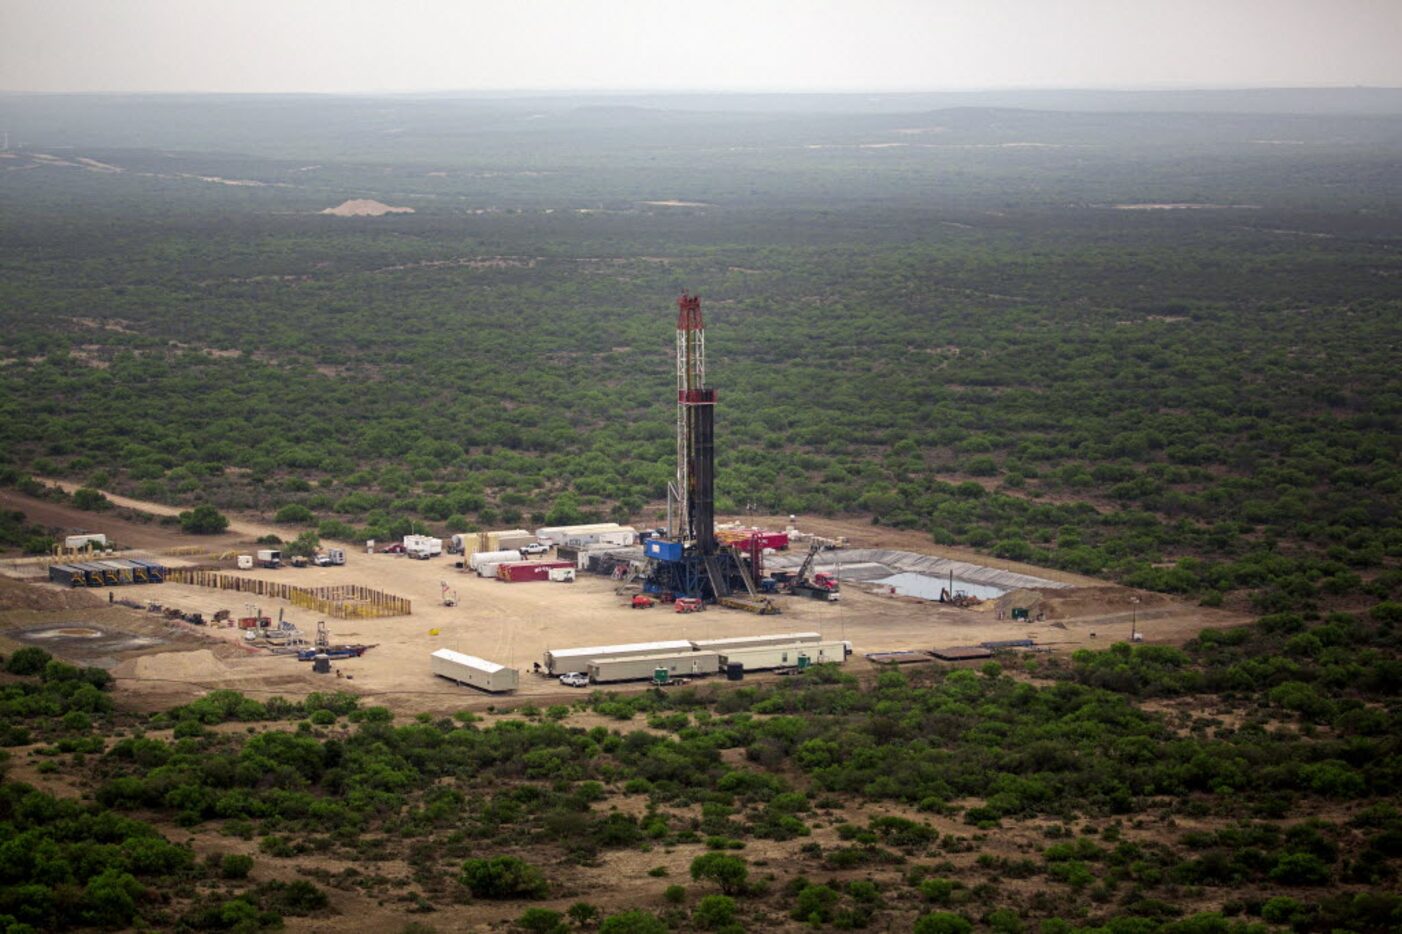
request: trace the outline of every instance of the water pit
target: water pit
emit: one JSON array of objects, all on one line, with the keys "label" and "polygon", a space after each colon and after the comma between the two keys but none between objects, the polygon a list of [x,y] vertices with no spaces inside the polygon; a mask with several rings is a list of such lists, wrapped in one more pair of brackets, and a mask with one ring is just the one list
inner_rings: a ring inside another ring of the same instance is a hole
[{"label": "water pit", "polygon": [[[898,594],[929,600],[939,600],[940,590],[948,587],[952,575],[954,589],[984,600],[995,599],[1017,589],[1065,589],[1071,585],[1022,573],[916,553],[886,549],[841,549],[821,553],[815,559],[813,570],[829,573],[843,581],[876,585],[895,589]],[[804,555],[791,553],[766,559],[771,569],[795,569],[804,561]]]},{"label": "water pit", "polygon": [[1009,591],[992,585],[974,583],[955,578],[951,589],[950,578],[937,578],[913,572],[901,572],[889,577],[876,580],[871,583],[889,586],[899,595],[915,597],[928,600],[938,600],[942,591],[948,589],[955,594],[964,593],[982,600],[996,599]]}]

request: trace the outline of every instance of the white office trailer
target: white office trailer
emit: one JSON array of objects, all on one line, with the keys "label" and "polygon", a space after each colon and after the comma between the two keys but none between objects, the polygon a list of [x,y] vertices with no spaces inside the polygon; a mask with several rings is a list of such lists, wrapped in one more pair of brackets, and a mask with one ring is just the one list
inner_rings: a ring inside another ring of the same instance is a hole
[{"label": "white office trailer", "polygon": [[67,536],[64,541],[64,547],[68,549],[78,549],[89,547],[101,549],[107,547],[107,539],[104,533],[86,533]]},{"label": "white office trailer", "polygon": [[694,651],[692,643],[685,640],[671,640],[654,642],[546,650],[542,659],[546,672],[551,675],[575,671],[583,672],[591,661],[596,660],[675,653],[686,653]]},{"label": "white office trailer", "polygon": [[732,664],[742,664],[744,672],[796,667],[830,663],[844,664],[850,652],[850,643],[838,641],[825,643],[796,643],[785,645],[754,646],[746,648],[732,648],[719,651],[719,668],[724,671]]},{"label": "white office trailer", "polygon": [[719,669],[719,656],[714,652],[699,652],[692,650],[681,650],[674,652],[648,655],[608,658],[597,658],[590,661],[585,669],[592,683],[608,683],[641,680],[652,680],[665,671],[667,680],[679,677],[701,677],[715,674]]},{"label": "white office trailer", "polygon": [[515,691],[518,686],[519,672],[513,668],[444,648],[432,653],[430,659],[432,673],[437,676],[491,693],[501,693]]},{"label": "white office trailer", "polygon": [[540,528],[534,531],[536,539],[548,545],[580,548],[592,545],[627,546],[635,544],[637,537],[637,532],[633,527],[620,525],[616,523],[598,523],[594,524]]},{"label": "white office trailer", "polygon": [[723,654],[728,649],[743,649],[767,646],[802,644],[816,644],[822,641],[820,633],[815,632],[799,632],[711,639],[692,641],[693,646],[698,650],[714,650]]}]

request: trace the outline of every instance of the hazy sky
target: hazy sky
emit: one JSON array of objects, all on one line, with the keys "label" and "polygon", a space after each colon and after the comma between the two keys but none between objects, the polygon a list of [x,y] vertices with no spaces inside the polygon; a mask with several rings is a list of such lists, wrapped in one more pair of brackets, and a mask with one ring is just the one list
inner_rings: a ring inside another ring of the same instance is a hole
[{"label": "hazy sky", "polygon": [[1162,87],[1402,85],[1402,0],[689,0],[177,0],[0,0],[0,91],[133,91],[310,92],[539,89],[698,90],[925,90],[1024,87]]}]

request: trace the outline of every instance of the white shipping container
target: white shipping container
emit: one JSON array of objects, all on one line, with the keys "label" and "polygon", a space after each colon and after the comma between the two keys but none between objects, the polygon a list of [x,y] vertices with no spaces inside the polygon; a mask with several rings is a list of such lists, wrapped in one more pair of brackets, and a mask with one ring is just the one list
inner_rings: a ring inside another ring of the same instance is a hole
[{"label": "white shipping container", "polygon": [[597,523],[580,525],[540,528],[535,531],[535,537],[543,543],[554,545],[565,544],[572,541],[585,544],[602,541],[595,536],[611,532],[618,538],[628,538],[623,544],[632,544],[636,537],[636,530],[629,526],[623,526],[616,523]]},{"label": "white shipping container", "polygon": [[76,549],[90,546],[101,548],[106,547],[108,541],[104,533],[89,533],[67,536],[64,541],[65,548]]},{"label": "white shipping container", "polygon": [[714,652],[681,651],[672,653],[590,660],[586,670],[592,683],[607,683],[637,680],[649,680],[653,678],[657,669],[666,669],[670,677],[698,677],[715,674],[719,669],[719,655]]},{"label": "white shipping container", "polygon": [[705,640],[694,640],[692,644],[699,650],[714,650],[724,654],[724,650],[732,648],[741,649],[756,647],[805,643],[817,644],[823,640],[818,632],[799,632],[711,639]]},{"label": "white shipping container", "polygon": [[694,651],[691,642],[682,640],[672,640],[654,642],[546,650],[543,660],[546,671],[551,674],[585,670],[584,666],[593,660]]},{"label": "white shipping container", "polygon": [[497,535],[494,543],[496,548],[501,550],[518,549],[522,546],[536,542],[535,534],[525,530],[515,530],[507,532],[502,532]]},{"label": "white shipping container", "polygon": [[237,567],[242,570],[248,570],[253,568],[254,564],[254,559],[252,555],[237,555]]},{"label": "white shipping container", "polygon": [[519,672],[515,669],[448,649],[441,649],[432,653],[430,659],[431,671],[435,675],[488,692],[497,693],[513,691],[518,688]]},{"label": "white shipping container", "polygon": [[576,568],[549,568],[547,573],[550,581],[555,582],[573,582],[576,578]]}]

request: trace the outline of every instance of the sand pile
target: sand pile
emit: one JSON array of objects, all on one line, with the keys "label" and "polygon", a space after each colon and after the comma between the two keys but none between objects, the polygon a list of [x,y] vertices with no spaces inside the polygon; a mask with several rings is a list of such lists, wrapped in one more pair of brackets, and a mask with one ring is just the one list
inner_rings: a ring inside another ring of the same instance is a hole
[{"label": "sand pile", "polygon": [[414,213],[415,209],[408,207],[402,207],[390,206],[376,200],[368,199],[350,199],[335,207],[325,209],[319,213],[330,215],[347,217],[354,216],[379,216],[396,213]]}]

